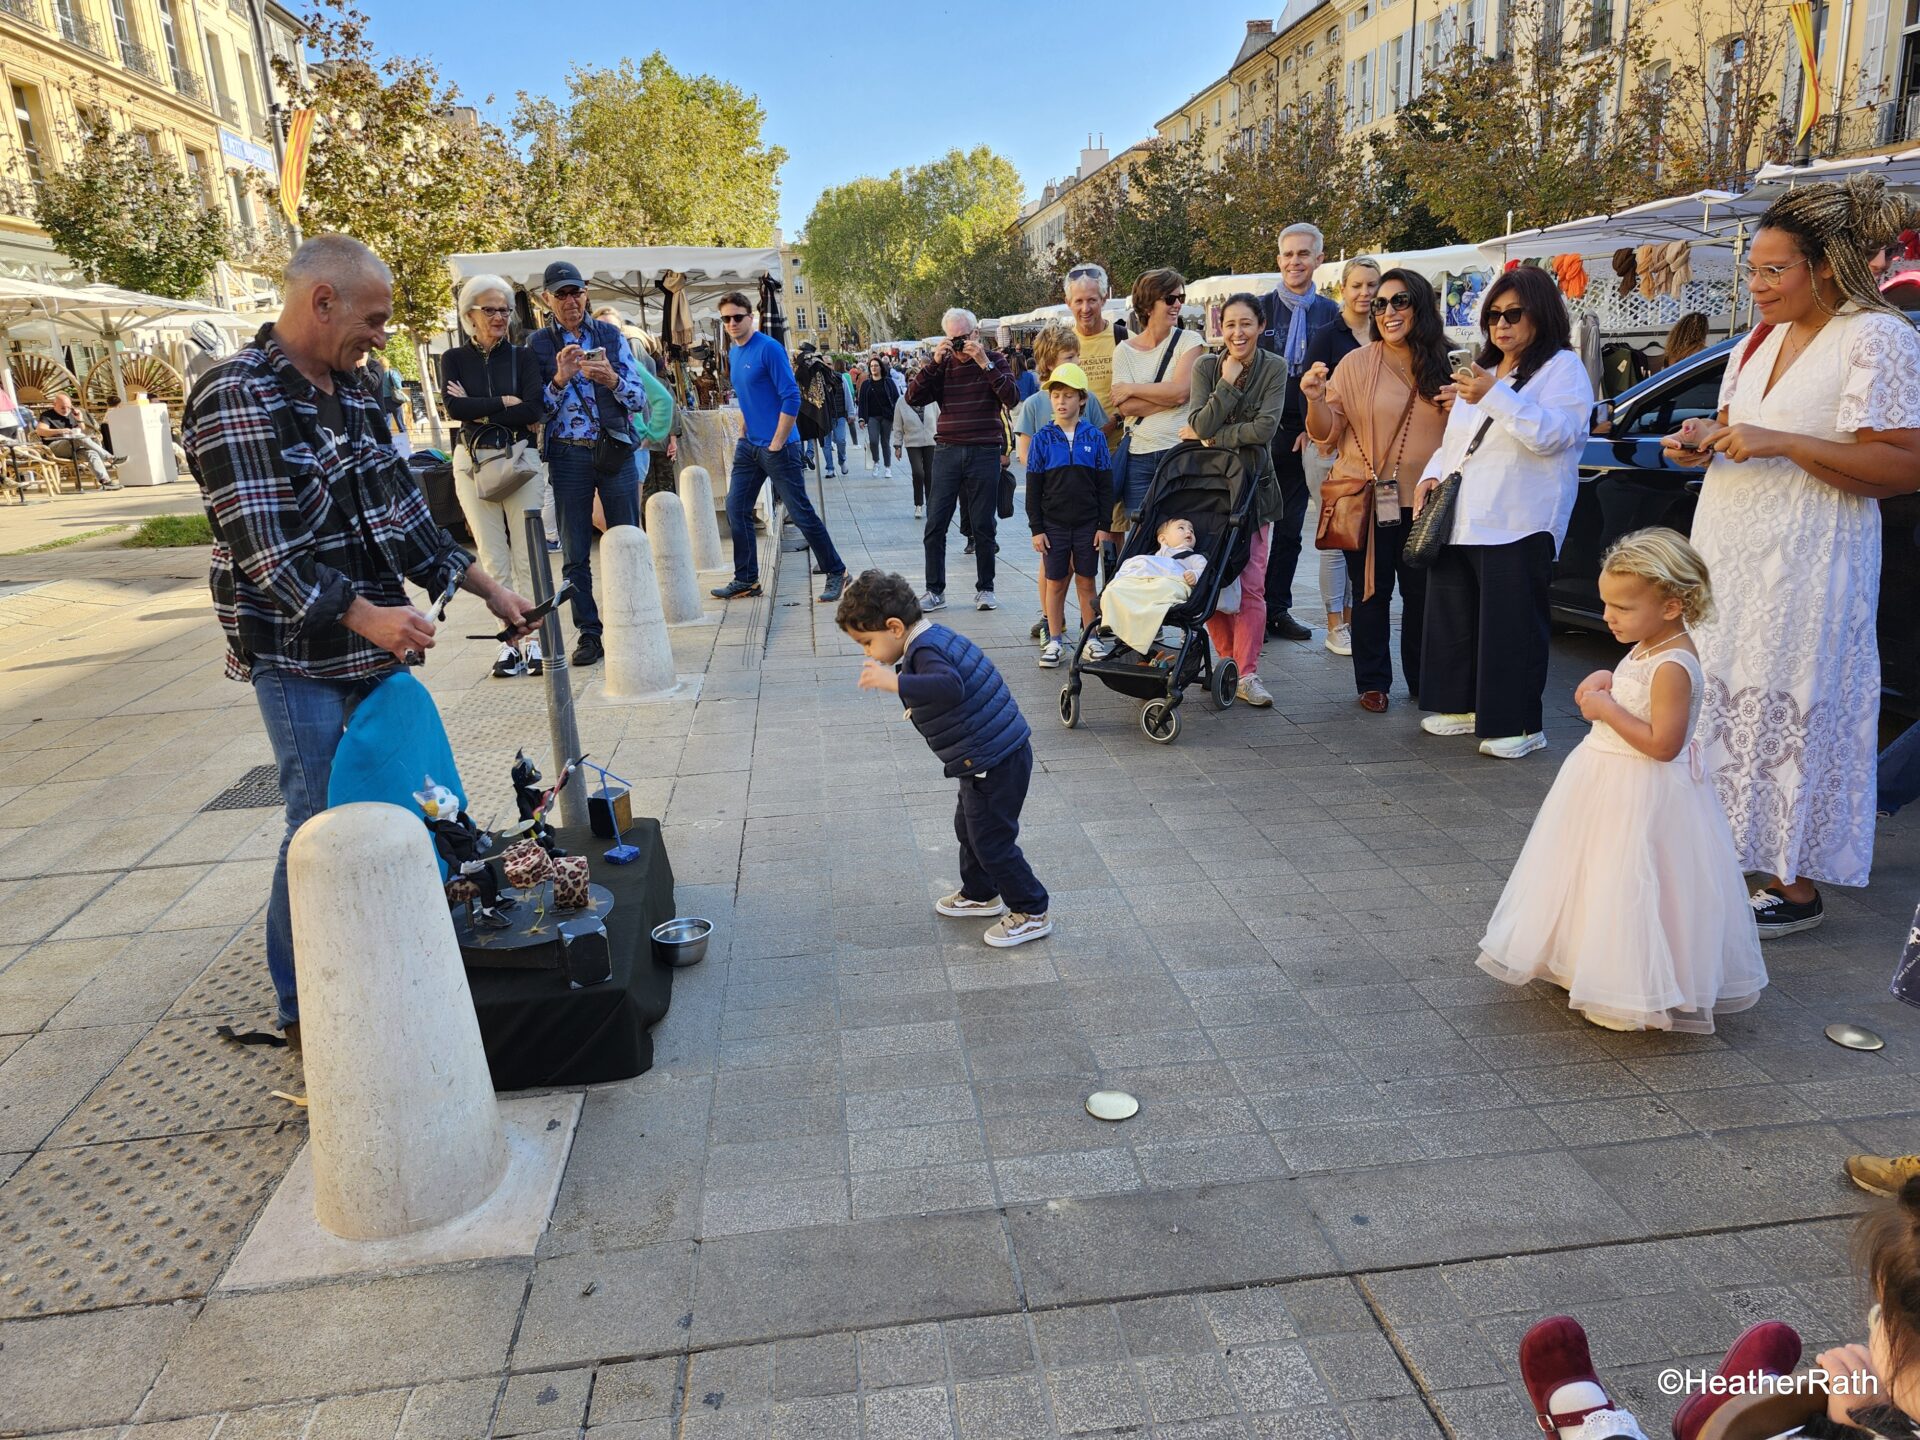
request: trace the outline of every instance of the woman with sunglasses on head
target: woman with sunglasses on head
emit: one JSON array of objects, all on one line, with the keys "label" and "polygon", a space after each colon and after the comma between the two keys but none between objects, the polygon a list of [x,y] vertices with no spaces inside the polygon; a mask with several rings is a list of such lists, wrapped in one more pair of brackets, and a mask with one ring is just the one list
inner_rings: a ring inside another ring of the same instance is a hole
[{"label": "woman with sunglasses on head", "polygon": [[[1342,323],[1324,326],[1308,340],[1305,358],[1307,371],[1320,364],[1323,376],[1331,376],[1345,357],[1371,342],[1371,304],[1382,279],[1380,262],[1368,256],[1357,256],[1343,263],[1340,282]],[[1343,550],[1322,548],[1319,552],[1319,583],[1327,615],[1326,649],[1338,656],[1352,655],[1352,587]],[[1303,466],[1312,501],[1309,517],[1319,514],[1321,485],[1333,468],[1333,447],[1315,445],[1302,452]]]},{"label": "woman with sunglasses on head", "polygon": [[1437,298],[1425,278],[1411,270],[1393,269],[1381,276],[1369,304],[1369,344],[1350,350],[1329,376],[1323,364],[1311,365],[1300,381],[1308,405],[1306,432],[1318,448],[1337,452],[1327,483],[1339,492],[1367,486],[1366,544],[1341,553],[1358,598],[1353,608],[1351,652],[1360,706],[1373,714],[1387,711],[1392,682],[1389,606],[1397,577],[1402,599],[1402,672],[1412,698],[1419,699],[1426,590],[1426,574],[1403,566],[1400,558],[1412,513],[1415,482],[1442,441],[1455,392],[1448,371],[1446,339]]},{"label": "woman with sunglasses on head", "polygon": [[1880,681],[1876,634],[1881,552],[1879,500],[1920,490],[1920,336],[1874,285],[1868,259],[1909,222],[1910,209],[1873,176],[1797,187],[1764,212],[1743,271],[1762,324],[1730,351],[1716,420],[1690,420],[1662,443],[1676,464],[1708,468],[1691,537],[1713,572],[1717,612],[1695,637],[1707,684],[1699,728],[1744,869],[1766,876],[1752,901],[1763,940],[1821,924],[1825,907],[1814,881],[1864,887],[1872,861]]},{"label": "woman with sunglasses on head", "polygon": [[1138,512],[1162,454],[1175,445],[1190,401],[1193,362],[1204,346],[1198,334],[1178,326],[1186,292],[1185,278],[1169,267],[1145,271],[1136,282],[1130,299],[1137,330],[1114,349],[1111,414],[1123,418],[1128,456],[1124,473],[1116,466],[1114,481],[1117,497],[1130,515]]},{"label": "woman with sunglasses on head", "polygon": [[1549,662],[1549,576],[1570,519],[1594,395],[1585,367],[1571,345],[1569,316],[1554,281],[1539,267],[1520,266],[1498,277],[1486,292],[1480,317],[1485,341],[1475,361],[1454,370],[1456,396],[1441,445],[1425,466],[1413,500],[1416,517],[1447,475],[1460,474],[1448,541],[1429,570],[1420,676],[1424,731],[1437,736],[1478,735],[1482,755],[1514,760],[1545,746],[1542,700]]}]

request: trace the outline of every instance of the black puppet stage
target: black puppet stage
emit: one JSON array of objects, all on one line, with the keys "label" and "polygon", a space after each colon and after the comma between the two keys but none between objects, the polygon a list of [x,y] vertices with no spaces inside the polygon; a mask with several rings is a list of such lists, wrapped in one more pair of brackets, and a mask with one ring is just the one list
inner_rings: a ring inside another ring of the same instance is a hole
[{"label": "black puppet stage", "polygon": [[[669,1011],[673,970],[653,959],[650,931],[675,915],[672,871],[658,820],[637,817],[621,838],[641,852],[630,864],[612,866],[601,857],[611,843],[582,828],[555,827],[554,832],[564,852],[588,857],[591,883],[610,893],[614,904],[604,918],[608,936],[612,975],[603,983],[574,989],[564,968],[497,968],[497,957],[473,955],[466,969],[493,1082],[498,1091],[590,1084],[629,1078],[652,1067],[653,1049],[649,1028]],[[553,920],[567,920],[569,912],[557,912]]]}]

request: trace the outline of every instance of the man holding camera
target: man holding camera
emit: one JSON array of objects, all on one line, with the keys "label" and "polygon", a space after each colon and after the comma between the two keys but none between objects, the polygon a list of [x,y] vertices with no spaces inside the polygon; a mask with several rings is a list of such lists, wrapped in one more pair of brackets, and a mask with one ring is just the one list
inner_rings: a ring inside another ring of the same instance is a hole
[{"label": "man holding camera", "polygon": [[563,260],[550,263],[543,275],[543,302],[553,318],[527,341],[540,370],[545,420],[543,449],[560,529],[564,578],[572,588],[572,614],[579,638],[570,661],[576,666],[590,666],[603,659],[602,625],[592,589],[593,505],[598,496],[607,526],[639,524],[640,440],[633,417],[645,421],[650,408],[637,363],[619,327],[589,316],[585,283],[576,265]]},{"label": "man holding camera", "polygon": [[947,532],[957,503],[968,506],[977,569],[976,608],[985,611],[998,608],[994,592],[998,494],[1004,438],[1001,412],[1019,403],[1018,387],[1005,360],[983,347],[973,312],[956,308],[947,311],[941,324],[946,337],[907,386],[906,403],[913,406],[940,405],[924,532],[926,591],[919,599],[923,612],[945,609]]}]

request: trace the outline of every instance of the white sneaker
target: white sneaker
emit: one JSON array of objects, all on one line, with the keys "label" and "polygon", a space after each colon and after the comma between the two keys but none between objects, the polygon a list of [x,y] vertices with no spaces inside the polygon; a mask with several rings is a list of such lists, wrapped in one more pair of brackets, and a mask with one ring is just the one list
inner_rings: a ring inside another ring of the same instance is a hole
[{"label": "white sneaker", "polygon": [[1007,948],[1044,937],[1052,932],[1053,926],[1048,915],[1030,915],[1014,912],[988,928],[983,937],[986,944],[996,948]]},{"label": "white sneaker", "polygon": [[929,591],[922,594],[919,598],[920,609],[924,612],[931,612],[945,609],[947,604],[942,593]]},{"label": "white sneaker", "polygon": [[914,518],[919,519],[923,518],[923,507],[916,505],[913,512]]},{"label": "white sneaker", "polygon": [[1472,734],[1476,726],[1476,712],[1438,713],[1426,716],[1420,722],[1422,730],[1429,734],[1439,736],[1455,736]]},{"label": "white sneaker", "polygon": [[990,917],[1004,914],[1006,909],[1003,901],[997,897],[984,900],[973,900],[956,891],[942,898],[935,903],[936,912],[942,915],[957,918]]},{"label": "white sneaker", "polygon": [[538,635],[528,637],[525,650],[525,657],[527,674],[540,677],[544,672],[544,659]]},{"label": "white sneaker", "polygon": [[1338,656],[1352,656],[1352,641],[1351,626],[1343,624],[1329,627],[1324,641],[1325,649]]},{"label": "white sneaker", "polygon": [[1112,653],[1115,641],[1097,636],[1088,640],[1084,650],[1084,657],[1089,660],[1096,661],[1104,660]]},{"label": "white sneaker", "polygon": [[1546,743],[1544,732],[1535,732],[1530,734],[1484,740],[1479,747],[1480,753],[1494,758],[1517,759],[1545,747]]},{"label": "white sneaker", "polygon": [[1050,637],[1040,652],[1037,663],[1040,668],[1057,668],[1061,663],[1063,647],[1062,639],[1058,637]]},{"label": "white sneaker", "polygon": [[503,644],[491,672],[495,678],[507,678],[519,676],[526,673],[525,661],[519,649],[512,644]]},{"label": "white sneaker", "polygon": [[1239,679],[1237,690],[1237,697],[1240,702],[1256,708],[1268,708],[1274,705],[1273,697],[1256,674],[1250,674]]},{"label": "white sneaker", "polygon": [[978,590],[975,597],[977,611],[992,611],[998,608],[997,598],[992,590]]},{"label": "white sneaker", "polygon": [[883,478],[890,480],[893,478],[891,467],[889,466],[884,468],[883,473]]}]

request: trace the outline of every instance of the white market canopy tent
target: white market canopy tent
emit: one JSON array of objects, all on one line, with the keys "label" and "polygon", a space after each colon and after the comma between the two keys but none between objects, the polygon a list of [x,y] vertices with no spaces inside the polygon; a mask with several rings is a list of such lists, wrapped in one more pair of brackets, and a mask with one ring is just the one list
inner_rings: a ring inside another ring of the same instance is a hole
[{"label": "white market canopy tent", "polygon": [[1476,247],[1483,262],[1502,269],[1507,260],[1576,253],[1584,258],[1609,257],[1623,246],[1681,241],[1697,244],[1733,246],[1744,222],[1763,210],[1766,204],[1719,189],[1701,189],[1688,194],[1647,202],[1627,209],[1516,232],[1481,243]]},{"label": "white market canopy tent", "polygon": [[495,274],[537,297],[547,266],[556,261],[569,261],[579,268],[593,302],[617,298],[639,303],[644,324],[649,314],[657,322],[666,296],[657,283],[672,272],[685,276],[689,318],[696,323],[714,318],[720,296],[735,289],[753,290],[763,278],[780,276],[779,252],[773,248],[654,246],[650,247],[564,247],[483,254],[453,255],[447,260],[456,286],[476,274]]},{"label": "white market canopy tent", "polygon": [[1486,271],[1493,268],[1479,247],[1467,243],[1425,249],[1401,251],[1363,251],[1342,259],[1325,261],[1314,271],[1313,282],[1316,287],[1330,293],[1338,287],[1342,270],[1347,261],[1362,255],[1377,261],[1382,270],[1397,268],[1412,270],[1437,286],[1440,275],[1457,275],[1467,271]]},{"label": "white market canopy tent", "polygon": [[1920,189],[1920,147],[1896,154],[1816,161],[1804,165],[1766,164],[1756,173],[1750,194],[1771,200],[1797,184],[1818,181],[1843,180],[1854,174],[1878,174],[1891,187],[1909,190]]}]

